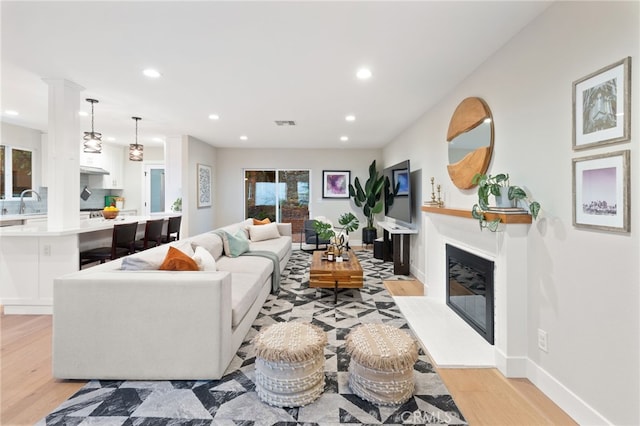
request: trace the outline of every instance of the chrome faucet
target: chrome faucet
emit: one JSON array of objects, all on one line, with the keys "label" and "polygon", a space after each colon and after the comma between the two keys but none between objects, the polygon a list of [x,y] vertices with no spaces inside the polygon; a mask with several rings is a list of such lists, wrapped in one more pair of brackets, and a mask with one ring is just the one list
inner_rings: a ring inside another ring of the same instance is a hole
[{"label": "chrome faucet", "polygon": [[24,195],[29,192],[31,192],[36,195],[37,199],[37,201],[41,201],[41,196],[35,190],[31,189],[26,189],[21,192],[20,197],[19,214],[24,214],[25,212],[25,208]]}]

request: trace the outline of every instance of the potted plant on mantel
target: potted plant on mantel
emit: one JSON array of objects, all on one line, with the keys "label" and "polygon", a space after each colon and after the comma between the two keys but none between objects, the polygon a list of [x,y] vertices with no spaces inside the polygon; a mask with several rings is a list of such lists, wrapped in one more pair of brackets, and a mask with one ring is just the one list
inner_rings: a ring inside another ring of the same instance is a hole
[{"label": "potted plant on mantel", "polygon": [[540,205],[537,201],[533,201],[528,198],[526,193],[520,186],[510,186],[508,174],[489,175],[477,173],[472,180],[472,184],[477,185],[478,203],[472,207],[472,217],[478,220],[480,225],[480,229],[487,228],[492,231],[496,231],[501,219],[497,218],[491,221],[487,221],[484,214],[492,208],[489,205],[489,196],[492,195],[496,198],[496,212],[506,213],[507,212],[518,213],[519,211],[526,212],[526,210],[518,208],[518,203],[521,201],[528,205],[528,209],[533,218],[536,219],[540,209]]},{"label": "potted plant on mantel", "polygon": [[349,194],[353,199],[356,206],[361,208],[363,213],[367,220],[367,224],[362,231],[362,242],[365,244],[373,244],[377,236],[377,230],[374,226],[374,216],[382,211],[384,204],[384,200],[382,199],[385,177],[378,173],[376,169],[376,160],[374,160],[369,167],[369,176],[363,188],[358,177],[356,177],[353,184],[349,184]]},{"label": "potted plant on mantel", "polygon": [[335,245],[338,251],[337,256],[341,255],[343,249],[348,246],[348,233],[357,230],[359,226],[359,221],[356,216],[349,212],[341,215],[338,221],[341,227],[334,228],[330,223],[317,220],[314,223],[314,229],[318,234],[319,238],[330,241],[330,244]]}]

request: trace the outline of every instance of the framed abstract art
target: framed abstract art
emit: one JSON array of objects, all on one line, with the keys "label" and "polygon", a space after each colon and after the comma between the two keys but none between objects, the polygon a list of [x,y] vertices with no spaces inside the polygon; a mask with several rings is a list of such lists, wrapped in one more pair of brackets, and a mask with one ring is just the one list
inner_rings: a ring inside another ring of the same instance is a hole
[{"label": "framed abstract art", "polygon": [[350,171],[343,171],[323,170],[323,198],[349,198]]}]

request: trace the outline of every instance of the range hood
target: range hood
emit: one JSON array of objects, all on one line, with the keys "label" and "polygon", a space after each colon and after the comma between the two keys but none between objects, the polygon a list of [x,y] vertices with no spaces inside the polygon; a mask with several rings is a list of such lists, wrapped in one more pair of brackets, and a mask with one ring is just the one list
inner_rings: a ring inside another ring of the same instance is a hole
[{"label": "range hood", "polygon": [[111,173],[106,170],[102,168],[98,167],[80,165],[80,174],[97,175],[108,175]]}]

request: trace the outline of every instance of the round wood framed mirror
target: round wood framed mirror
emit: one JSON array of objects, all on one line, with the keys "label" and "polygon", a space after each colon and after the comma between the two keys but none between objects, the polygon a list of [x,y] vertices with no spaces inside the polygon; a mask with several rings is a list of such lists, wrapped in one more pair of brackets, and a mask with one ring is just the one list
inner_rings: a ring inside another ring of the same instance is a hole
[{"label": "round wood framed mirror", "polygon": [[494,127],[491,112],[485,101],[477,97],[470,97],[463,100],[455,110],[450,122],[447,134],[448,150],[448,163],[447,170],[452,181],[459,189],[468,189],[473,187],[472,180],[475,173],[486,173],[492,156],[494,137]]}]

